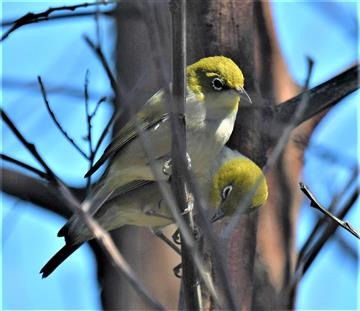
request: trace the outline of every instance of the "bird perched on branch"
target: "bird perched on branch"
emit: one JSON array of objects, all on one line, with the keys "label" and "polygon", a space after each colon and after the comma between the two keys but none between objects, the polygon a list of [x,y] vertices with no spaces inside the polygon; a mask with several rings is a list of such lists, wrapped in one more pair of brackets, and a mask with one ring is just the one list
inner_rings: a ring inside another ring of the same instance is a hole
[{"label": "bird perched on branch", "polygon": [[[214,220],[227,216],[231,216],[242,203],[246,203],[243,212],[249,212],[260,206],[266,201],[268,193],[267,183],[261,169],[252,161],[238,152],[225,147],[218,155],[213,165],[209,170],[207,193],[203,193],[209,200],[210,206],[216,210]],[[149,227],[153,229],[159,229],[174,222],[172,215],[161,195],[157,182],[153,181],[143,181],[142,186],[133,187],[129,186],[126,190],[115,192],[101,204],[95,205],[83,206],[98,222],[104,229],[109,231],[120,227],[126,224]],[[56,253],[40,271],[43,278],[50,274],[83,243],[94,238],[82,219],[79,215],[74,215],[59,232],[58,236],[64,236],[66,245]],[[171,191],[170,183],[166,182],[167,191]],[[104,185],[101,181],[97,186],[100,190]]]},{"label": "bird perched on branch", "polygon": [[[161,90],[150,98],[135,116],[121,129],[100,158],[85,176],[91,176],[105,161],[109,160],[109,165],[102,179],[82,204],[82,208],[95,217],[106,230],[111,230],[126,224],[130,224],[155,228],[164,226],[173,222],[172,217],[162,198],[155,182],[155,176],[152,170],[155,168],[160,179],[167,181],[172,170],[165,169],[166,165],[170,161],[171,143],[171,131],[168,106],[171,102],[168,92]],[[187,68],[187,93],[185,106],[186,138],[186,150],[190,158],[192,170],[202,186],[208,184],[211,179],[209,172],[223,147],[229,138],[232,132],[240,100],[243,96],[250,102],[250,98],[244,90],[244,78],[242,72],[231,59],[221,56],[216,56],[201,59]],[[45,266],[41,271],[44,278],[48,275],[65,259],[84,242],[92,238],[91,234],[78,216],[74,216],[64,228],[60,230],[59,236],[65,236],[66,244]],[[152,160],[144,150],[144,138],[151,147]],[[207,189],[202,193],[208,193]]]},{"label": "bird perched on branch", "polygon": [[[251,103],[250,98],[244,89],[244,77],[238,66],[230,59],[223,56],[206,57],[187,67],[187,93],[185,107],[186,134],[187,152],[190,158],[192,170],[199,179],[209,169],[218,154],[228,140],[232,132],[241,96]],[[116,189],[134,181],[156,180],[150,166],[148,156],[144,150],[142,141],[139,136],[139,127],[143,130],[145,138],[151,147],[154,166],[163,180],[167,180],[169,175],[164,168],[164,164],[170,160],[171,144],[171,130],[168,110],[171,100],[168,92],[161,90],[151,97],[140,110],[119,132],[107,148],[102,156],[86,174],[86,177],[92,175],[105,161],[109,160],[110,164],[107,170],[107,177],[108,189]],[[100,196],[107,196],[106,192]]]}]

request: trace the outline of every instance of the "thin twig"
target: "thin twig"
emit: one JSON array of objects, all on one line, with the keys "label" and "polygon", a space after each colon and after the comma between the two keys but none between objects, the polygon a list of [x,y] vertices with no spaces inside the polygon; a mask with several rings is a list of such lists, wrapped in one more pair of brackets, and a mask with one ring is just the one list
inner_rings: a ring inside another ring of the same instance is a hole
[{"label": "thin twig", "polygon": [[116,1],[111,1],[104,3],[97,1],[93,3],[84,3],[75,5],[50,8],[42,12],[38,13],[28,13],[17,19],[15,21],[2,23],[2,26],[12,25],[1,37],[0,42],[4,41],[11,33],[23,26],[30,24],[48,20],[51,13],[61,11],[73,11],[79,8],[83,8],[92,6],[96,6],[103,5],[109,3],[116,3]]},{"label": "thin twig", "polygon": [[85,159],[89,159],[87,155],[86,154],[69,135],[63,128],[60,123],[57,119],[55,115],[50,106],[47,96],[46,91],[41,78],[42,77],[38,76],[38,83],[39,83],[43,99],[44,102],[49,114],[51,118],[54,122],[56,126],[64,136],[69,142]]},{"label": "thin twig", "polygon": [[[93,16],[97,14],[96,10],[92,11],[67,13],[48,16],[48,17],[39,18],[27,24],[46,22],[50,22],[55,20],[76,18],[89,17]],[[107,10],[100,10],[98,14],[99,14],[106,17],[115,17],[116,15],[116,9],[111,9]],[[1,26],[4,27],[12,26],[16,21],[17,20],[6,20],[1,23]]]},{"label": "thin twig", "polygon": [[[294,275],[293,279],[290,283],[288,288],[290,293],[294,293],[295,290],[299,282],[308,270],[322,249],[325,244],[329,239],[335,232],[338,227],[338,222],[332,222],[328,223],[323,233],[320,238],[316,241],[308,252],[303,258],[302,262],[299,263]],[[348,200],[343,206],[337,214],[336,218],[344,218],[358,198],[360,192],[359,188],[356,188]]]},{"label": "thin twig", "polygon": [[352,226],[349,222],[341,220],[326,209],[317,201],[315,197],[306,185],[302,183],[300,183],[300,188],[307,197],[309,198],[311,202],[310,206],[315,208],[331,219],[335,222],[340,226],[349,232],[354,236],[359,239],[360,239],[360,235],[359,234]]},{"label": "thin twig", "polygon": [[92,139],[92,130],[91,132],[92,127],[91,122],[91,117],[92,119],[89,109],[89,93],[88,89],[89,85],[89,70],[86,70],[85,76],[84,89],[84,94],[85,110],[87,122],[87,135],[86,139],[88,140],[89,144],[89,154],[88,158],[90,159],[93,152]]},{"label": "thin twig", "polygon": [[119,116],[117,112],[115,111],[114,111],[110,119],[109,119],[102,132],[99,139],[96,144],[94,150],[94,154],[95,156],[98,151],[108,132],[113,125],[116,120],[118,117]]},{"label": "thin twig", "polygon": [[[84,91],[85,112],[86,116],[87,128],[87,134],[86,138],[88,142],[89,148],[88,161],[89,159],[89,168],[91,168],[93,164],[94,160],[94,156],[92,137],[92,120],[91,115],[89,109],[89,94],[88,90],[89,82],[89,70],[87,70],[85,74]],[[88,193],[90,191],[91,181],[91,176],[88,176],[87,179],[86,188]]]},{"label": "thin twig", "polygon": [[44,169],[46,173],[47,177],[47,179],[53,181],[58,179],[54,173],[45,162],[37,151],[35,145],[28,142],[20,132],[2,108],[0,108],[1,113],[1,117],[21,143],[25,146]]},{"label": "thin twig", "polygon": [[107,100],[109,99],[105,96],[104,96],[100,98],[97,102],[95,107],[93,111],[90,115],[90,117],[92,120],[95,116],[98,110],[102,103],[109,101]]},{"label": "thin twig", "polygon": [[[16,90],[21,89],[27,91],[31,91],[38,90],[39,86],[37,81],[32,81],[34,80],[28,81],[24,80],[20,77],[3,77],[3,89],[7,88],[11,88]],[[78,99],[83,99],[83,88],[77,88],[76,86],[68,85],[56,85],[52,84],[47,86],[46,90],[48,95],[53,93],[62,94],[66,93],[66,96],[71,97]],[[101,94],[97,92],[92,92],[90,99],[93,100],[98,100],[99,97],[101,97],[102,93]],[[111,97],[106,100],[110,102],[115,99]]]},{"label": "thin twig", "polygon": [[[326,217],[319,217],[318,221],[317,222],[310,233],[308,237],[302,246],[298,254],[298,255],[296,267],[296,270],[299,265],[300,262],[302,262],[304,257],[308,252],[316,236],[319,232],[322,227],[326,224]],[[332,212],[338,204],[340,198],[342,198],[350,187],[351,187],[352,183],[357,180],[358,176],[358,168],[356,167],[353,172],[352,176],[351,176],[341,192],[335,195],[329,207],[329,211]]]},{"label": "thin twig", "polygon": [[27,170],[37,175],[42,178],[47,179],[48,175],[40,170],[23,162],[2,153],[0,154],[0,158],[4,160],[5,161],[12,163],[26,169]]},{"label": "thin twig", "polygon": [[304,88],[303,86],[303,91],[295,109],[289,122],[283,129],[282,135],[280,137],[277,143],[268,159],[266,166],[265,171],[273,167],[279,158],[285,147],[288,141],[292,131],[299,123],[305,113],[307,108],[309,105],[309,94],[307,91],[309,88],[310,80],[312,73],[314,63],[312,59],[307,58],[308,66],[307,71],[307,75],[305,81]]},{"label": "thin twig", "polygon": [[115,78],[106,59],[102,50],[100,46],[95,44],[89,37],[85,35],[84,38],[85,41],[91,49],[97,56],[101,62],[106,73],[110,81],[111,86],[116,97],[117,99],[119,94],[119,89]]}]

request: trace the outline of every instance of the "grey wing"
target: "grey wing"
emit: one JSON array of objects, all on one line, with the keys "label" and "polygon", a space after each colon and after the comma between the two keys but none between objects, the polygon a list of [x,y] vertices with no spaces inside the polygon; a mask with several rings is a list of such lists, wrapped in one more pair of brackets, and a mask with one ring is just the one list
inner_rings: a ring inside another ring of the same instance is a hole
[{"label": "grey wing", "polygon": [[149,183],[153,181],[143,180],[136,180],[129,183],[114,189],[110,190],[108,186],[102,184],[96,191],[94,188],[94,194],[91,198],[86,200],[88,207],[83,206],[91,215],[95,215],[96,212],[107,202],[115,198],[125,194]]}]

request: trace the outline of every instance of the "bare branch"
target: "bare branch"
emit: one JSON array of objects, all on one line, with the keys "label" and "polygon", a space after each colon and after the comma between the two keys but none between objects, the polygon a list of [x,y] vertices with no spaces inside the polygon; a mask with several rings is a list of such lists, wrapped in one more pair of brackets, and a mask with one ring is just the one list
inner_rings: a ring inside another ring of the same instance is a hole
[{"label": "bare branch", "polygon": [[[327,225],[323,234],[319,239],[308,252],[305,257],[302,263],[299,264],[299,267],[296,273],[301,275],[305,274],[308,269],[319,253],[325,244],[334,233],[338,227],[338,225],[336,222],[332,222]],[[355,189],[351,196],[341,209],[337,214],[336,217],[340,218],[340,219],[345,217],[347,213],[351,208],[357,199],[359,195],[359,189]]]},{"label": "bare branch", "polygon": [[31,172],[34,173],[40,177],[45,179],[49,176],[43,172],[29,165],[14,158],[7,155],[1,153],[0,156],[3,160],[17,165],[21,167],[26,169]]},{"label": "bare branch", "polygon": [[[66,218],[66,219],[70,218],[73,213],[64,203],[63,198],[55,187],[44,181],[24,174],[20,172],[5,168],[1,168],[1,191],[24,201],[32,203],[48,211],[53,212]],[[76,196],[78,200],[83,200],[85,193],[84,189],[78,188],[72,188],[71,192]]]},{"label": "bare branch", "polygon": [[97,102],[96,106],[93,111],[90,115],[91,120],[93,118],[94,118],[98,110],[102,103],[106,102],[107,100],[108,102],[108,98],[104,96],[100,98]]},{"label": "bare branch", "polygon": [[[316,236],[319,232],[320,230],[327,222],[326,223],[327,218],[325,217],[319,217],[319,218],[309,235],[307,239],[302,246],[298,254],[297,264],[296,265],[296,270],[299,265],[300,262],[302,262],[304,257],[308,252]],[[334,210],[338,203],[340,199],[341,198],[345,195],[347,191],[351,186],[353,182],[357,180],[359,171],[357,167],[353,170],[353,172],[345,186],[343,188],[339,193],[335,195],[329,207],[329,211],[331,212]]]},{"label": "bare branch", "polygon": [[[84,8],[94,6],[105,5],[109,3],[116,3],[116,1],[112,1],[100,2],[97,1],[92,3],[84,3],[75,5],[50,8],[45,11],[38,13],[28,13],[16,20],[11,22],[6,22],[2,23],[3,28],[5,26],[11,25],[10,29],[9,29],[1,36],[0,42],[4,41],[11,33],[23,26],[30,24],[48,20],[51,13],[61,11],[73,11],[79,8]],[[75,15],[67,15],[66,18],[74,16]],[[78,17],[80,13],[77,13]],[[61,18],[64,18],[62,15]],[[90,13],[85,13],[88,14]]]},{"label": "bare branch", "polygon": [[[308,105],[302,117],[297,120],[296,126],[307,120],[326,109],[331,107],[345,97],[359,88],[359,84],[358,82],[360,66],[358,64],[353,66],[349,69],[321,84],[307,91],[306,91],[308,98]],[[302,99],[303,93],[302,93],[297,96],[281,104],[276,106],[274,116],[271,127],[266,127],[272,129],[272,134],[273,138],[279,137],[293,115]]]},{"label": "bare branch", "polygon": [[[109,10],[99,10],[99,12],[95,11],[79,12],[68,13],[62,14],[52,15],[47,17],[39,18],[28,23],[25,25],[29,24],[53,21],[57,20],[66,19],[77,18],[86,17],[90,17],[96,15],[96,14],[111,18],[115,17],[116,10],[115,9],[111,9]],[[14,23],[16,23],[16,20],[8,20],[2,22],[1,25],[3,27],[13,26]]]},{"label": "bare branch", "polygon": [[47,96],[46,91],[41,78],[42,77],[38,76],[38,83],[39,83],[43,99],[46,107],[51,118],[54,122],[56,126],[64,136],[69,142],[85,159],[89,159],[85,152],[81,149],[79,145],[75,142],[63,128],[60,123],[57,119],[55,115],[50,106]]},{"label": "bare branch", "polygon": [[54,181],[58,179],[54,173],[45,162],[37,151],[35,145],[31,143],[29,143],[19,131],[12,121],[10,119],[2,108],[0,108],[1,113],[1,117],[3,120],[8,126],[19,140],[30,152],[39,163],[44,169],[46,171],[47,179],[53,181]]},{"label": "bare branch", "polygon": [[306,185],[302,183],[300,183],[300,188],[304,193],[310,200],[311,202],[310,206],[315,208],[322,212],[325,215],[331,219],[340,226],[349,232],[354,236],[359,239],[360,239],[360,235],[359,234],[352,226],[349,222],[341,220],[323,207],[316,199],[312,193]]},{"label": "bare branch", "polygon": [[[92,133],[92,128],[91,119],[92,119],[91,115],[89,111],[89,94],[88,90],[89,78],[89,71],[87,70],[85,74],[84,91],[85,112],[86,116],[87,128],[87,134],[86,138],[88,142],[89,148],[89,153],[88,157],[89,163],[89,168],[91,168],[93,164],[95,155],[93,150]],[[86,187],[88,192],[90,190],[91,182],[91,176],[87,176],[87,183]]]},{"label": "bare branch", "polygon": [[292,131],[297,125],[301,123],[300,120],[302,120],[307,110],[310,105],[310,99],[309,94],[307,91],[309,87],[310,80],[312,73],[314,62],[308,57],[308,66],[307,75],[304,86],[303,91],[299,96],[297,104],[294,108],[295,108],[291,117],[288,121],[288,124],[283,128],[282,133],[273,150],[268,160],[266,165],[267,169],[271,168],[276,162],[279,158],[283,151],[288,141]]},{"label": "bare branch", "polygon": [[[180,208],[189,227],[193,234],[195,224],[192,210],[190,208],[189,195],[184,174],[185,170],[188,170],[186,160],[186,129],[185,118],[186,84],[186,0],[171,0],[170,6],[172,25],[172,31],[173,71],[172,96],[171,105],[169,105],[170,117],[172,147],[171,151],[172,167],[172,188]],[[200,310],[203,308],[202,304],[201,289],[197,271],[193,261],[192,251],[187,247],[185,242],[182,242],[182,281],[185,309],[194,310]],[[193,246],[197,247],[196,242]]]},{"label": "bare branch", "polygon": [[102,50],[100,46],[95,44],[89,37],[85,35],[84,39],[89,46],[97,56],[101,62],[106,73],[110,81],[111,86],[116,97],[117,98],[118,98],[119,92],[119,88],[118,88],[116,80],[113,74]]},{"label": "bare branch", "polygon": [[[39,87],[38,82],[33,80],[29,81],[24,80],[22,77],[3,77],[3,89],[10,88],[18,90],[19,89],[33,91],[38,91]],[[46,90],[48,95],[53,93],[60,94],[66,94],[67,97],[73,97],[77,99],[83,99],[84,92],[82,88],[78,88],[72,85],[53,85],[55,84],[49,85],[47,84]],[[97,99],[103,95],[97,92],[94,92],[90,97],[91,100],[99,100]],[[111,102],[114,99],[109,97],[107,101]]]}]

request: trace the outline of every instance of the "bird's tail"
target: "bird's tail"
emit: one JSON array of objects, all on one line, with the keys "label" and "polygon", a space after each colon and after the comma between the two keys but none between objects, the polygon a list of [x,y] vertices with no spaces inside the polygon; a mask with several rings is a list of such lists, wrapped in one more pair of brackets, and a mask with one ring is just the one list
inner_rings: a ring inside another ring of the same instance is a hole
[{"label": "bird's tail", "polygon": [[64,261],[75,251],[79,248],[81,244],[73,244],[75,245],[69,244],[67,244],[61,248],[44,266],[39,273],[42,274],[42,278],[46,278],[48,276]]},{"label": "bird's tail", "polygon": [[70,238],[69,233],[70,222],[69,222],[63,226],[58,233],[59,238],[60,237],[64,237],[65,239],[66,244],[49,260],[41,270],[40,273],[42,274],[42,278],[46,278],[48,276],[64,261],[75,251],[80,247],[82,243],[73,243]]}]

